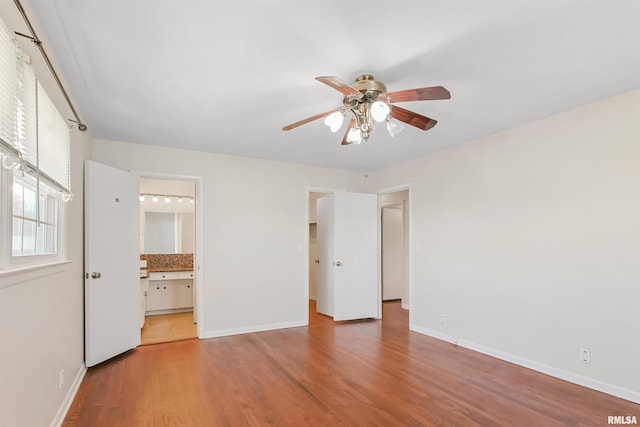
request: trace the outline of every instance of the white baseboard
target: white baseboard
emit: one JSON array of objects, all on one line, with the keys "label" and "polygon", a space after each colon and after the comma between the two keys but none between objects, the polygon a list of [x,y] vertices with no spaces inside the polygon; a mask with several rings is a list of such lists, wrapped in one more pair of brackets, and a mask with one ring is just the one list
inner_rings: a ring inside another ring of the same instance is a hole
[{"label": "white baseboard", "polygon": [[411,325],[410,330],[465,348],[539,372],[566,381],[598,391],[636,403],[640,403],[640,392],[613,385],[568,371],[524,358],[505,352],[462,339],[458,339],[447,334],[413,325]]},{"label": "white baseboard", "polygon": [[204,339],[228,336],[250,333],[289,328],[307,326],[309,323],[302,320],[291,322],[263,325],[259,325],[241,328],[229,329],[224,330],[206,331],[198,338]]},{"label": "white baseboard", "polygon": [[76,376],[71,384],[67,393],[61,405],[58,410],[54,419],[51,424],[51,427],[59,427],[61,426],[74,399],[76,395],[84,377],[87,371],[86,365],[83,363],[80,368]]}]

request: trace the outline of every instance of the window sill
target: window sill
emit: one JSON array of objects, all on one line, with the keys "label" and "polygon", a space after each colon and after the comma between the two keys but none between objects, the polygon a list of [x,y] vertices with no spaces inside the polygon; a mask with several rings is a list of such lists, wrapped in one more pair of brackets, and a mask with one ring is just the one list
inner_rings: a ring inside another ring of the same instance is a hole
[{"label": "window sill", "polygon": [[62,272],[67,269],[67,265],[71,263],[70,259],[69,260],[57,261],[44,264],[35,265],[9,269],[0,271],[0,289],[17,285]]}]

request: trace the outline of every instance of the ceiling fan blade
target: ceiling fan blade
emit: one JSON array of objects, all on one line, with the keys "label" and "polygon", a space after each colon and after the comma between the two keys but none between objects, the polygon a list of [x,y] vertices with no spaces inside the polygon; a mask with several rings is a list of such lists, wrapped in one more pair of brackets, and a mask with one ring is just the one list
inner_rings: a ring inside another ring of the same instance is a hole
[{"label": "ceiling fan blade", "polygon": [[364,95],[359,91],[337,77],[333,76],[320,76],[315,78],[317,80],[341,92],[345,95],[353,95],[359,98]]},{"label": "ceiling fan blade", "polygon": [[428,100],[450,99],[451,97],[450,92],[442,86],[436,86],[432,87],[428,87],[391,92],[385,93],[391,100],[391,102],[404,102]]},{"label": "ceiling fan blade", "polygon": [[437,121],[421,115],[417,113],[407,110],[397,106],[392,106],[391,112],[391,116],[396,119],[413,126],[426,131],[426,130],[430,129],[436,125]]},{"label": "ceiling fan blade", "polygon": [[334,109],[327,112],[321,113],[304,119],[294,123],[288,125],[283,127],[282,129],[283,131],[287,131],[293,129],[297,127],[316,120],[327,116],[336,111],[338,110]]},{"label": "ceiling fan blade", "polygon": [[341,145],[349,145],[353,143],[351,142],[347,142],[347,137],[349,133],[350,129],[351,130],[355,123],[355,117],[352,117],[351,121],[350,121],[346,131],[343,137]]}]

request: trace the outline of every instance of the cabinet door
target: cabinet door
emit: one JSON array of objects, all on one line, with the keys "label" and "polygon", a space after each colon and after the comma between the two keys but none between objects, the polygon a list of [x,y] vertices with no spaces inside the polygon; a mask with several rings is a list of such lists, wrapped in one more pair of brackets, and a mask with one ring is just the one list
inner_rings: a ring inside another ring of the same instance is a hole
[{"label": "cabinet door", "polygon": [[144,325],[145,321],[145,316],[147,308],[146,309],[147,300],[147,296],[149,285],[149,278],[140,278],[140,315],[141,329]]},{"label": "cabinet door", "polygon": [[162,292],[163,285],[157,282],[152,282],[154,283],[150,283],[147,294],[146,309],[147,311],[162,310],[162,300],[163,290]]},{"label": "cabinet door", "polygon": [[178,292],[178,308],[188,308],[193,306],[193,286],[192,282],[188,282],[182,283],[178,286],[179,291]]},{"label": "cabinet door", "polygon": [[162,286],[162,309],[173,309],[178,307],[178,291],[179,293],[178,285],[173,283],[164,283],[160,286]]}]

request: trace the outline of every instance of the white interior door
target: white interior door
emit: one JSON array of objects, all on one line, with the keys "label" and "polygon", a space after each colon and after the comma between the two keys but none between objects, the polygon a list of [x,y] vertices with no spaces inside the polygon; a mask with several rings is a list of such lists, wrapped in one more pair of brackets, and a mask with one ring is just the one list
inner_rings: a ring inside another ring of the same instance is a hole
[{"label": "white interior door", "polygon": [[317,199],[317,216],[316,247],[318,260],[319,260],[317,272],[316,289],[316,312],[333,317],[334,311],[333,275],[334,271],[332,266],[334,241],[333,237],[334,199],[333,194]]},{"label": "white interior door", "polygon": [[379,317],[380,293],[379,271],[378,264],[378,232],[379,228],[378,215],[378,198],[376,194],[356,193],[335,193],[334,220],[334,271],[334,320],[348,320]]},{"label": "white interior door", "polygon": [[139,250],[139,179],[137,175],[91,161],[85,161],[85,363],[89,367],[102,362],[137,346],[140,342],[139,312],[140,308]]},{"label": "white interior door", "polygon": [[404,252],[405,245],[404,240],[403,213],[402,208],[390,208],[386,207],[382,209],[382,290],[383,300],[403,299],[405,261]]},{"label": "white interior door", "polygon": [[318,200],[317,248],[319,258],[316,308],[318,312],[331,316],[336,320],[349,320],[367,318],[379,318],[380,291],[378,260],[378,199],[376,194],[338,192]]}]

